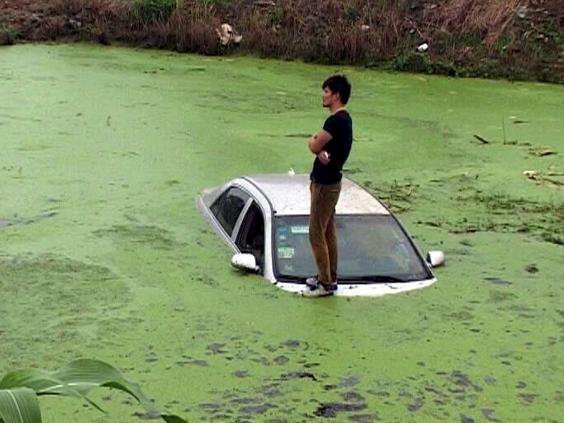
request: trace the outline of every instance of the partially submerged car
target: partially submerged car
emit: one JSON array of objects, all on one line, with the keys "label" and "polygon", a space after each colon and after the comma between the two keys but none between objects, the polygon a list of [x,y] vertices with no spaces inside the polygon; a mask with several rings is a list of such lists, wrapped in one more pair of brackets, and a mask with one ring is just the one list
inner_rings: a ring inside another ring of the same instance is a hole
[{"label": "partially submerged car", "polygon": [[[261,273],[266,280],[287,291],[300,292],[306,290],[305,279],[317,273],[309,241],[310,180],[308,175],[271,174],[242,177],[232,180],[220,187],[205,190],[198,199],[198,206],[214,229],[233,250],[232,265],[244,271]],[[341,194],[336,209],[339,257],[338,270],[338,289],[335,295],[352,296],[378,296],[426,287],[437,281],[431,269],[444,263],[444,254],[440,251],[430,251],[425,260],[410,236],[395,216],[379,201],[364,189],[347,178],[343,178]]]}]

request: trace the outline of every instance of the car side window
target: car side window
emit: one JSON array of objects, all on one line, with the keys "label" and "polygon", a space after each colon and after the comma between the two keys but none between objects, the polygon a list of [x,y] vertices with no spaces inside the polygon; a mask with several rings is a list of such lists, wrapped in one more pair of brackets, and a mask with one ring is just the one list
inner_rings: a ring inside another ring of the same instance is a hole
[{"label": "car side window", "polygon": [[253,254],[259,267],[263,268],[265,235],[264,230],[264,217],[262,211],[254,201],[247,211],[244,217],[237,237],[236,244],[241,252]]},{"label": "car side window", "polygon": [[237,220],[247,201],[251,197],[239,188],[232,187],[225,192],[211,205],[210,209],[228,235],[231,236],[232,233]]}]

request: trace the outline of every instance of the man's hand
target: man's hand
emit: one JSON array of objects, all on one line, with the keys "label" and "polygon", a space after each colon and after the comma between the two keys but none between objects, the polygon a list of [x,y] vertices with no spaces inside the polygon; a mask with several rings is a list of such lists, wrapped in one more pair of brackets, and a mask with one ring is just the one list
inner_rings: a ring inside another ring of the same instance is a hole
[{"label": "man's hand", "polygon": [[332,135],[328,132],[322,129],[317,133],[312,136],[309,141],[309,147],[311,152],[316,155],[321,152],[326,144],[332,139]]},{"label": "man's hand", "polygon": [[323,165],[328,165],[330,161],[330,155],[327,151],[323,150],[321,152],[317,154],[317,157]]}]

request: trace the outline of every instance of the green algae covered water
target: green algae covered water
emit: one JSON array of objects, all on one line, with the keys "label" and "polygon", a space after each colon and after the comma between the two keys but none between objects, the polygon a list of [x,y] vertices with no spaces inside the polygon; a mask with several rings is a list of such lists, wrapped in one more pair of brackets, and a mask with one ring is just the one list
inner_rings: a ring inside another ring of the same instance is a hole
[{"label": "green algae covered water", "polygon": [[[320,83],[336,68],[245,58],[212,58],[86,45],[29,45],[0,48],[0,371],[24,367],[56,368],[77,357],[100,358],[119,367],[163,407],[194,422],[407,421],[560,421],[564,415],[564,194],[563,86],[389,74],[352,68],[344,69],[354,85],[350,108],[355,124],[355,144],[345,172],[393,208],[424,251],[438,248],[447,254],[447,265],[436,272],[440,282],[424,290],[379,298],[307,300],[276,289],[257,276],[240,274],[229,268],[230,252],[200,217],[194,201],[200,191],[242,174],[309,171],[312,162],[305,139],[320,127],[325,115],[320,105]],[[146,416],[122,394],[101,390],[93,395],[110,414],[104,415],[74,400],[51,398],[41,400],[46,422],[134,422]]]}]

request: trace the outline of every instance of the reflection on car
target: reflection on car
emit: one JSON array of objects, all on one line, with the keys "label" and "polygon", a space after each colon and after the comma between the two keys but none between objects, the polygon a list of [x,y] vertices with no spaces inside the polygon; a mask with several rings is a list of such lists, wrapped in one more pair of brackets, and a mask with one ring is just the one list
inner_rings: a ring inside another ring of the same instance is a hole
[{"label": "reflection on car", "polygon": [[[232,264],[242,270],[260,273],[270,282],[287,291],[300,292],[305,289],[305,279],[317,273],[309,241],[309,177],[305,175],[275,175],[244,176],[228,182],[221,187],[205,190],[198,200],[198,206],[215,230],[233,250]],[[431,269],[444,263],[444,254],[439,251],[431,251],[424,260],[412,239],[396,217],[377,199],[365,190],[347,178],[343,178],[341,194],[336,210],[339,251],[338,276],[339,288],[336,294],[350,296],[357,295],[376,296],[407,291],[428,286],[437,281]]]}]

